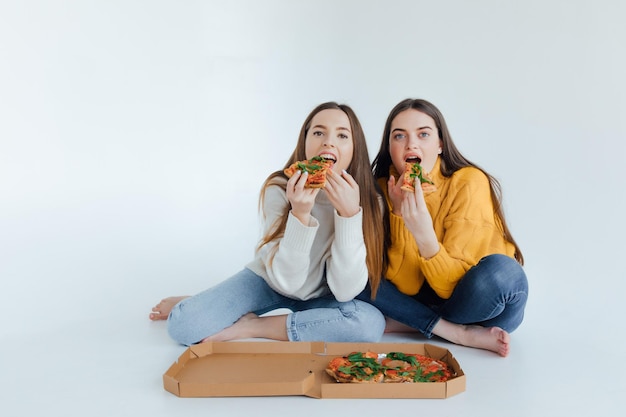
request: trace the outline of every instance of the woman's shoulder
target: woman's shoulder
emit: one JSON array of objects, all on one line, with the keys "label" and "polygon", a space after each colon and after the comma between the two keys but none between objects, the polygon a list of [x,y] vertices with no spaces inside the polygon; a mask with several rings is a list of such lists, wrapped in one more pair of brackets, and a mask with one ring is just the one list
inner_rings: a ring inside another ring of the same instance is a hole
[{"label": "woman's shoulder", "polygon": [[282,171],[275,171],[267,177],[262,186],[262,191],[267,191],[270,189],[275,189],[275,190],[279,189],[286,190],[286,185],[289,179],[284,175]]},{"label": "woman's shoulder", "polygon": [[267,195],[275,196],[280,195],[286,195],[286,188],[287,180],[280,177],[276,177],[266,181],[263,187],[264,193]]},{"label": "woman's shoulder", "polygon": [[476,167],[472,166],[467,166],[461,168],[454,172],[451,178],[457,181],[472,182],[477,182],[488,181],[487,175],[483,171]]},{"label": "woman's shoulder", "polygon": [[262,200],[267,201],[268,199],[275,200],[277,199],[282,200],[286,200],[286,185],[288,180],[284,176],[278,175],[274,173],[267,178],[263,184],[261,191]]},{"label": "woman's shoulder", "polygon": [[283,212],[285,206],[289,204],[286,194],[286,188],[285,186],[287,181],[280,178],[279,176],[265,182],[262,188],[261,193],[260,206],[261,210],[266,216],[272,213],[279,215]]},{"label": "woman's shoulder", "polygon": [[476,189],[477,188],[489,187],[489,177],[480,169],[473,166],[468,166],[459,169],[453,173],[450,179],[451,184],[457,189],[464,188]]}]

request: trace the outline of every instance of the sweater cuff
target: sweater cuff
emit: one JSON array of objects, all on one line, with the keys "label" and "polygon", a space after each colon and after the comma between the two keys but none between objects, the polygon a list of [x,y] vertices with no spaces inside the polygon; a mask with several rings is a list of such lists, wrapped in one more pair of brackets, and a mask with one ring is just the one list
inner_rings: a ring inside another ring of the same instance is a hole
[{"label": "sweater cuff", "polygon": [[[425,276],[433,276],[444,277],[449,275],[450,264],[447,261],[448,257],[445,248],[440,244],[440,249],[436,255],[429,259],[421,257],[422,269]],[[455,283],[451,283],[443,287],[437,286],[432,288],[439,297],[446,299],[450,297],[455,287]],[[431,287],[434,286],[431,282]]]},{"label": "sweater cuff", "polygon": [[305,226],[290,212],[289,212],[284,236],[280,244],[299,252],[309,252],[313,244],[320,223],[315,218],[311,217],[310,226]]},{"label": "sweater cuff", "polygon": [[334,211],[335,237],[334,239],[336,244],[342,247],[353,247],[362,244],[364,241],[362,225],[362,209],[359,207],[359,212],[351,217],[340,217],[336,210]]},{"label": "sweater cuff", "polygon": [[[404,242],[414,241],[414,237],[405,225],[402,217],[394,214],[390,211],[389,216],[390,224],[390,228],[392,235],[395,239],[399,240],[400,243],[404,244]],[[398,244],[394,242],[393,244]]]}]

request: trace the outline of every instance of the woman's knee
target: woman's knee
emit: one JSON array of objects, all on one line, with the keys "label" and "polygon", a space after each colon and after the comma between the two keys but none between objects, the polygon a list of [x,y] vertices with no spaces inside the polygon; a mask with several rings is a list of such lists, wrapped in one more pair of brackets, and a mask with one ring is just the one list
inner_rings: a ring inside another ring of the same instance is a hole
[{"label": "woman's knee", "polygon": [[191,315],[178,303],[171,311],[167,321],[167,330],[170,337],[175,341],[181,344],[188,346],[198,341],[196,340],[191,340],[190,331],[194,327],[192,322]]},{"label": "woman's knee", "polygon": [[354,319],[359,341],[368,342],[378,342],[382,337],[386,324],[384,315],[374,306],[365,302],[354,300],[355,308],[352,314],[352,319]]},{"label": "woman's knee", "polygon": [[475,280],[477,285],[492,286],[493,290],[510,288],[519,291],[526,292],[528,285],[525,273],[521,265],[514,259],[508,256],[499,254],[494,254],[481,259],[473,272],[481,279]]},{"label": "woman's knee", "polygon": [[167,328],[169,336],[178,343],[188,346],[198,343],[203,339],[215,333],[220,330],[214,326],[219,325],[218,320],[206,320],[207,317],[215,316],[204,306],[202,300],[191,297],[182,301],[175,306],[170,313],[167,323]]}]

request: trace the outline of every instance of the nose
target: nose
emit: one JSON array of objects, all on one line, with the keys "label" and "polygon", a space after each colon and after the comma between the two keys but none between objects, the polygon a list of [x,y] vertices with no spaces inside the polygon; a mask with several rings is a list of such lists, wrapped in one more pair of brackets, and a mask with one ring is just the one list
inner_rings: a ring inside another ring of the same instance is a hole
[{"label": "nose", "polygon": [[406,143],[406,148],[409,149],[414,149],[418,147],[419,143],[417,136],[413,134],[409,134]]}]

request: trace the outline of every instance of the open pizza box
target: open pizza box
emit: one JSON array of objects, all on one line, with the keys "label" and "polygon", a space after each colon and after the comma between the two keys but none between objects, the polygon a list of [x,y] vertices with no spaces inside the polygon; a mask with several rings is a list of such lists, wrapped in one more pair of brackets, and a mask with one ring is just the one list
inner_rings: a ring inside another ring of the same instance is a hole
[{"label": "open pizza box", "polygon": [[[429,344],[395,343],[337,343],[315,342],[277,342],[257,341],[253,342],[208,342],[189,347],[167,371],[163,376],[164,389],[180,397],[231,397],[254,396],[306,396],[316,398],[446,398],[465,391],[466,378],[457,361],[447,349]],[[455,375],[446,382],[386,383],[357,384],[353,383],[338,383],[324,371],[331,359],[357,351],[370,351],[378,353],[397,352],[423,354],[446,362]]]}]

